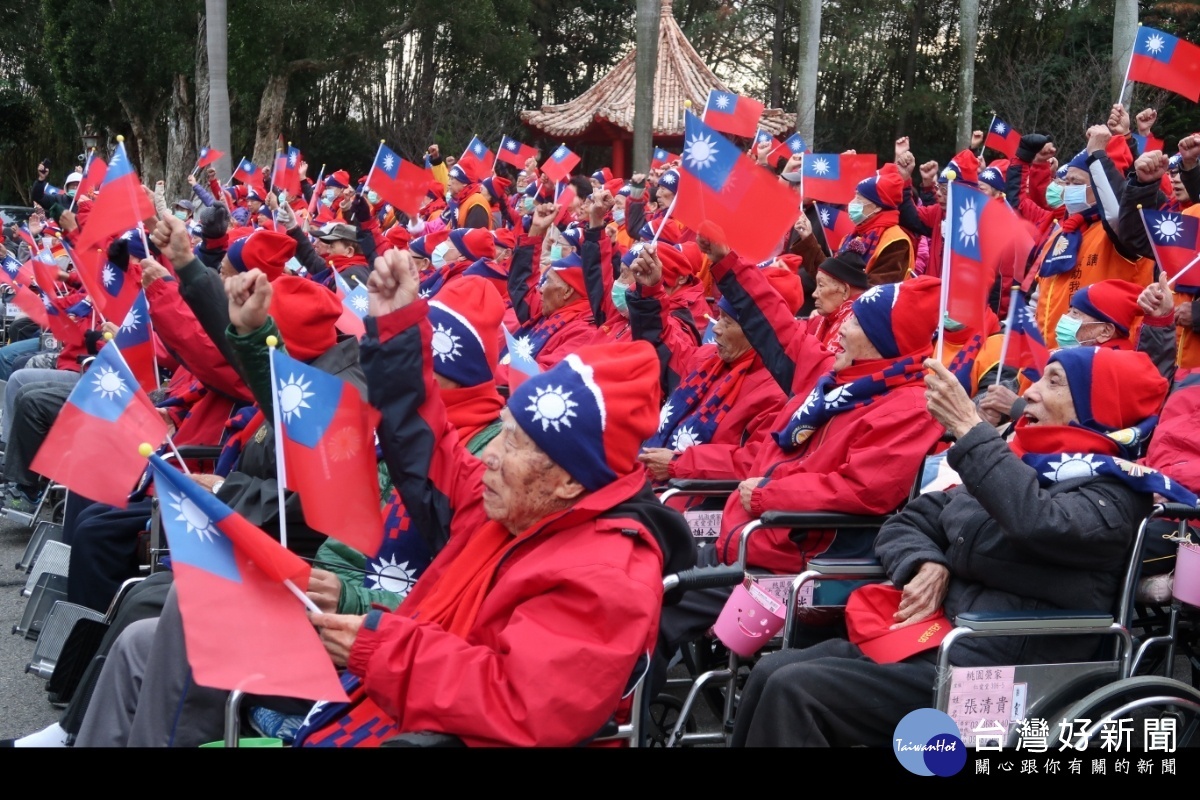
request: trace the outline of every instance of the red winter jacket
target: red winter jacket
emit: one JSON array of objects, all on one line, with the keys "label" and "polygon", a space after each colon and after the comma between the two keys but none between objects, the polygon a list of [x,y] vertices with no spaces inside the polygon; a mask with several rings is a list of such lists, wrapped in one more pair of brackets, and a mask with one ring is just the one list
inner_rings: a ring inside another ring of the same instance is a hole
[{"label": "red winter jacket", "polygon": [[[574,507],[537,522],[538,530],[512,547],[499,567],[468,637],[455,636],[436,625],[393,613],[371,612],[359,631],[348,661],[349,671],[362,678],[366,693],[407,732],[429,730],[456,734],[469,745],[568,746],[590,739],[617,710],[636,663],[654,649],[662,600],[663,552],[648,526],[635,517],[606,518],[601,515],[635,496],[645,496],[645,479],[640,470],[582,498]],[[372,403],[384,412],[379,434],[389,468],[415,526],[440,551],[409,597],[418,599],[445,572],[486,519],[482,501],[484,464],[462,448],[433,381],[427,303],[419,301],[380,319],[369,317],[361,354]],[[413,383],[410,376],[420,373],[424,380]]]},{"label": "red winter jacket", "polygon": [[1190,374],[1177,383],[1164,406],[1146,455],[1141,462],[1162,472],[1195,493],[1200,490],[1200,448],[1197,444],[1200,423],[1200,374]]},{"label": "red winter jacket", "polygon": [[[765,510],[830,511],[867,515],[890,513],[905,501],[923,460],[940,438],[942,429],[927,412],[923,384],[919,382],[891,389],[873,403],[836,414],[796,451],[786,453],[770,435],[759,440],[747,477],[765,477],[752,494],[750,513],[743,508],[739,492],[732,493],[726,504],[716,551],[721,563],[736,563],[741,529]],[[792,397],[771,425],[774,431],[782,430],[823,374],[830,372],[834,359],[817,338],[807,333],[805,322],[794,320],[784,302],[755,266],[731,254],[713,266],[724,297],[736,307],[743,329],[781,387],[786,387]],[[747,564],[781,573],[799,573],[810,558],[823,554],[868,555],[871,549],[860,546],[862,537],[846,537],[831,531],[810,531],[802,534],[782,529],[756,531],[750,541]]]}]

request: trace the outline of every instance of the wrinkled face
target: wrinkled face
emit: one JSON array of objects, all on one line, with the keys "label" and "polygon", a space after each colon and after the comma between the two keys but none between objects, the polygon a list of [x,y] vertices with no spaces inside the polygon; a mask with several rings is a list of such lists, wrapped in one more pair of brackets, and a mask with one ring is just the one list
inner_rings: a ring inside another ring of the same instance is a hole
[{"label": "wrinkled face", "polygon": [[541,287],[541,293],[543,312],[545,316],[551,315],[561,308],[575,296],[574,290],[552,269],[547,269],[544,275],[544,280]]},{"label": "wrinkled face", "polygon": [[516,423],[507,407],[501,414],[502,429],[499,435],[490,442],[481,455],[486,470],[483,476],[483,506],[488,517],[500,523],[513,533],[521,532],[549,514],[566,507],[583,492],[583,488],[569,476],[563,468],[554,463]]},{"label": "wrinkled face", "polygon": [[713,331],[716,341],[717,351],[720,358],[727,364],[735,362],[752,348],[739,323],[721,310],[714,326]]},{"label": "wrinkled face", "polygon": [[842,350],[835,356],[834,371],[838,371],[850,366],[854,361],[877,359],[882,357],[867,337],[855,315],[851,313],[842,324],[839,330],[839,337]]},{"label": "wrinkled face", "polygon": [[334,256],[349,256],[354,254],[354,246],[345,240],[335,240],[328,243],[329,249],[329,255]]},{"label": "wrinkled face", "polygon": [[993,199],[1004,197],[1004,193],[985,183],[980,182],[979,188],[988,198]]},{"label": "wrinkled face", "polygon": [[331,254],[330,246],[325,242],[319,239],[316,239],[313,244],[314,249],[323,259]]},{"label": "wrinkled face", "polygon": [[1095,318],[1072,306],[1065,315],[1080,321],[1080,326],[1076,332],[1076,341],[1079,345],[1088,346],[1100,345],[1114,338],[1116,331],[1116,327],[1110,323]]},{"label": "wrinkled face", "polygon": [[656,199],[659,207],[666,208],[671,202],[676,194],[673,191],[661,185],[659,185],[656,190]]},{"label": "wrinkled face", "polygon": [[847,284],[834,278],[822,271],[818,270],[815,281],[816,285],[812,295],[815,302],[816,313],[826,316],[836,311],[845,301],[851,297],[851,287]]},{"label": "wrinkled face", "polygon": [[1078,420],[1066,373],[1060,363],[1052,362],[1047,367],[1040,380],[1029,387],[1024,394],[1026,405],[1023,415],[1030,425],[1065,425]]},{"label": "wrinkled face", "polygon": [[457,195],[467,185],[453,177],[449,177],[447,181],[447,187],[452,195]]}]

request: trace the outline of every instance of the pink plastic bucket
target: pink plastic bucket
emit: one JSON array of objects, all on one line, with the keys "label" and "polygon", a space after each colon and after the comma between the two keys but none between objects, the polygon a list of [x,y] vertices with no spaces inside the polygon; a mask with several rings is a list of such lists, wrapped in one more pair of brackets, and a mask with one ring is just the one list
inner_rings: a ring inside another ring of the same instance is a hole
[{"label": "pink plastic bucket", "polygon": [[719,640],[735,653],[744,657],[749,657],[759,650],[776,634],[781,630],[785,622],[785,606],[758,586],[752,576],[748,577],[736,587],[722,610],[713,630]]},{"label": "pink plastic bucket", "polygon": [[1178,548],[1172,593],[1177,600],[1193,605],[1200,606],[1200,545],[1193,544],[1188,542],[1181,542]]}]

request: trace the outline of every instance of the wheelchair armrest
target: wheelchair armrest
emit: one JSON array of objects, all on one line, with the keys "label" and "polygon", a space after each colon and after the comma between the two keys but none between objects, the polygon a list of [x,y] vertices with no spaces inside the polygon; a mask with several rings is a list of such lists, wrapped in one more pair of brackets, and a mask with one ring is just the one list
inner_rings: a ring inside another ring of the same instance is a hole
[{"label": "wheelchair armrest", "polygon": [[955,617],[955,625],[975,631],[997,631],[1013,629],[1062,628],[1093,628],[1099,631],[1108,630],[1114,622],[1113,616],[1102,612],[1075,610],[1048,610],[1013,613],[1003,612],[964,612]]},{"label": "wheelchair armrest", "polygon": [[808,560],[806,570],[826,574],[833,574],[845,576],[878,577],[886,577],[886,573],[881,563],[876,558],[830,558],[822,557]]},{"label": "wheelchair armrest", "polygon": [[686,591],[698,589],[735,586],[743,580],[745,576],[743,568],[737,564],[708,567],[696,567],[664,577],[664,592],[673,590]]},{"label": "wheelchair armrest", "polygon": [[684,479],[673,479],[668,482],[667,487],[676,490],[680,493],[695,494],[724,495],[738,490],[739,481]]},{"label": "wheelchair armrest", "polygon": [[1200,520],[1200,508],[1194,507],[1179,503],[1165,503],[1163,504],[1157,504],[1152,508],[1150,516],[1154,518],[1178,519],[1191,520]]},{"label": "wheelchair armrest", "polygon": [[865,515],[856,515],[837,512],[813,511],[800,512],[780,511],[766,511],[760,517],[763,527],[774,528],[866,528],[880,527],[888,520],[889,516]]},{"label": "wheelchair armrest", "polygon": [[465,743],[457,736],[450,734],[428,731],[421,732],[402,733],[383,741],[379,747],[444,748],[455,748],[466,747]]}]

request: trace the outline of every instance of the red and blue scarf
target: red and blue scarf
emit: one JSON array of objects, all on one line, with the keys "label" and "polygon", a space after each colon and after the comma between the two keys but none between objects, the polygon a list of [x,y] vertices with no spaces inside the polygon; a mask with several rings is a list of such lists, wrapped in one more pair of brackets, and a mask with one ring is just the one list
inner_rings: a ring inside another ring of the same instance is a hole
[{"label": "red and blue scarf", "polygon": [[693,445],[709,443],[719,425],[738,398],[746,376],[760,362],[752,349],[732,364],[726,364],[715,351],[681,382],[661,410],[659,429],[643,445],[649,448],[668,448],[679,452]]}]

